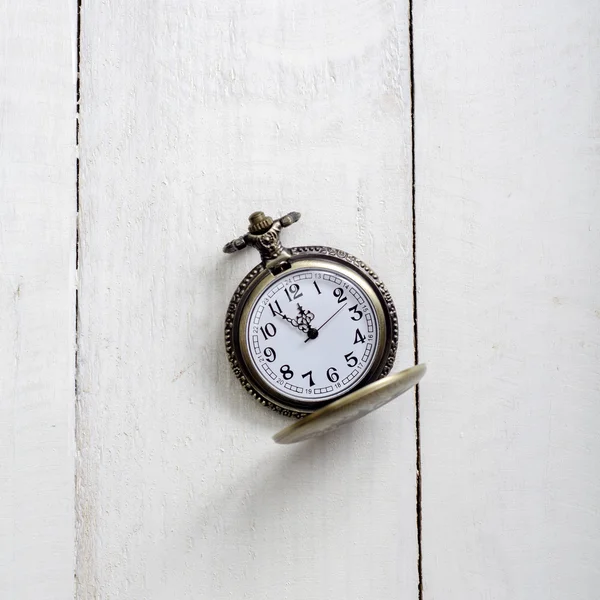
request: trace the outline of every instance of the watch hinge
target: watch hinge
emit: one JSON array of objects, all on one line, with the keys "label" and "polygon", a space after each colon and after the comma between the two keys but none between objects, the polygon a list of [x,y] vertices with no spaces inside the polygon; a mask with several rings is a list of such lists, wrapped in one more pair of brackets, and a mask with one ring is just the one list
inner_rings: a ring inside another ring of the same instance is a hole
[{"label": "watch hinge", "polygon": [[289,261],[285,260],[280,262],[279,262],[268,269],[270,270],[270,271],[273,275],[277,275],[291,268],[291,265]]}]

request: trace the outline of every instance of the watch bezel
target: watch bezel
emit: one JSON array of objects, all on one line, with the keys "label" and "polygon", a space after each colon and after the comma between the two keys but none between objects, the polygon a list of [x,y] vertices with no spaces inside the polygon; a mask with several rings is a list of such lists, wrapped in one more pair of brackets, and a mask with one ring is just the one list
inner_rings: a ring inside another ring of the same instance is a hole
[{"label": "watch bezel", "polygon": [[[245,277],[236,290],[229,304],[225,322],[225,344],[229,360],[234,373],[245,389],[263,405],[285,416],[303,417],[341,398],[304,402],[267,389],[263,386],[249,353],[246,330],[246,321],[255,299],[282,271],[274,273],[258,264]],[[330,268],[338,271],[354,280],[369,297],[377,313],[379,324],[379,341],[375,359],[366,374],[357,385],[347,391],[350,393],[388,374],[393,366],[397,349],[398,331],[396,310],[390,294],[377,275],[362,261],[344,251],[322,246],[302,246],[289,249],[291,255],[284,270],[307,268]]]}]

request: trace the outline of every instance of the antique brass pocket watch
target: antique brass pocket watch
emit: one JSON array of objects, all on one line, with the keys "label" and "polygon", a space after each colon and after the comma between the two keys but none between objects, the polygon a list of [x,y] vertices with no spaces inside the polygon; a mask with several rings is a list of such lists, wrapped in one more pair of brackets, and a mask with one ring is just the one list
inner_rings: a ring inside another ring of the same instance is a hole
[{"label": "antique brass pocket watch", "polygon": [[377,276],[365,263],[343,251],[321,246],[283,247],[280,240],[281,230],[299,220],[300,213],[292,212],[277,220],[255,211],[250,217],[248,233],[226,244],[223,250],[229,254],[251,245],[259,251],[262,262],[247,274],[233,295],[226,315],[225,332],[226,351],[235,374],[247,391],[262,404],[284,415],[303,418],[275,436],[276,441],[283,443],[298,441],[327,431],[370,412],[416,384],[425,373],[423,364],[387,377],[394,363],[398,338],[397,316],[391,296]]}]

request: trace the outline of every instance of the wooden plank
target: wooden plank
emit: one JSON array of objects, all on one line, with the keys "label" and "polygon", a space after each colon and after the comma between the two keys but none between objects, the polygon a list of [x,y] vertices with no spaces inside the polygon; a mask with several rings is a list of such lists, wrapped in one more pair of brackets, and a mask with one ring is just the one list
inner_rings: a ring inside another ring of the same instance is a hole
[{"label": "wooden plank", "polygon": [[600,6],[596,1],[529,3],[512,0],[497,4],[432,0],[414,3],[415,63],[418,315],[420,353],[431,369],[422,386],[423,565],[426,599],[452,598],[536,599],[597,598],[600,581],[600,494],[598,460],[600,453],[600,283],[600,212],[599,93],[600,85]]},{"label": "wooden plank", "polygon": [[75,4],[33,0],[18,2],[2,1],[0,7],[0,185],[0,411],[0,598],[23,600],[32,599],[62,600],[73,596],[74,540],[74,441],[73,430],[75,342],[75,90],[72,15]]},{"label": "wooden plank", "polygon": [[127,3],[83,2],[82,46],[80,381],[78,526],[80,530],[77,571],[80,598],[291,598],[417,598],[414,407],[409,397],[330,437],[295,447],[277,447],[269,437],[289,421],[254,404],[232,376],[223,347],[223,322],[226,306],[238,282],[258,259],[250,251],[231,257],[221,254],[222,245],[243,231],[248,213],[259,208],[278,215],[292,209],[303,212],[303,220],[285,233],[287,244],[326,243],[357,253],[377,269],[397,300],[402,335],[398,366],[412,365],[412,231],[410,193],[410,93],[408,71],[407,3],[403,0],[391,3],[254,1],[248,4],[228,0],[158,4],[139,0]]}]

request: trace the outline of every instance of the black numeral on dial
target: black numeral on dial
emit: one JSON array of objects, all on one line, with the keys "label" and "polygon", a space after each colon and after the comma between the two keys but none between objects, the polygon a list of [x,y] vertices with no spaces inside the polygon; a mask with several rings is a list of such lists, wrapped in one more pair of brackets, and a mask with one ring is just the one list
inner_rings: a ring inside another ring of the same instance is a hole
[{"label": "black numeral on dial", "polygon": [[353,352],[347,353],[349,354],[344,355],[346,362],[349,367],[353,367],[357,365],[358,363],[358,358],[353,355]]},{"label": "black numeral on dial", "polygon": [[316,281],[313,281],[313,285],[314,285],[318,293],[319,296],[322,293]]},{"label": "black numeral on dial", "polygon": [[287,296],[288,300],[290,302],[299,298],[303,296],[303,293],[300,292],[300,288],[299,285],[295,284],[291,284],[289,287],[284,290]]},{"label": "black numeral on dial", "polygon": [[264,350],[264,354],[267,361],[271,363],[275,361],[276,359],[276,353],[274,349],[270,347],[266,347]]},{"label": "black numeral on dial", "polygon": [[347,301],[347,297],[345,296],[344,295],[344,290],[340,287],[334,289],[333,293],[334,295],[337,299],[338,303],[342,303]]},{"label": "black numeral on dial", "polygon": [[334,383],[338,381],[339,379],[339,375],[336,368],[334,367],[330,367],[327,371],[327,377],[330,382]]},{"label": "black numeral on dial", "polygon": [[366,338],[361,332],[359,329],[356,329],[354,344],[363,343],[365,343],[366,339]]},{"label": "black numeral on dial", "polygon": [[265,326],[260,328],[261,332],[263,335],[265,340],[276,335],[277,331],[277,330],[274,324],[269,322],[265,324]]},{"label": "black numeral on dial", "polygon": [[291,370],[290,366],[286,364],[281,367],[280,372],[285,380],[289,380],[290,379],[294,376],[294,372]]},{"label": "black numeral on dial", "polygon": [[281,315],[281,308],[279,303],[277,299],[274,303],[275,305],[275,310],[273,307],[272,303],[269,303],[269,307],[272,313],[273,317],[277,317],[275,316]]},{"label": "black numeral on dial", "polygon": [[308,377],[309,379],[309,386],[312,387],[315,385],[312,375],[312,371],[310,371],[302,375],[302,378],[304,378]]},{"label": "black numeral on dial", "polygon": [[363,312],[359,310],[358,311],[358,306],[357,304],[347,310],[349,310],[349,312],[354,313],[351,317],[351,319],[355,321],[359,321],[363,316]]}]

